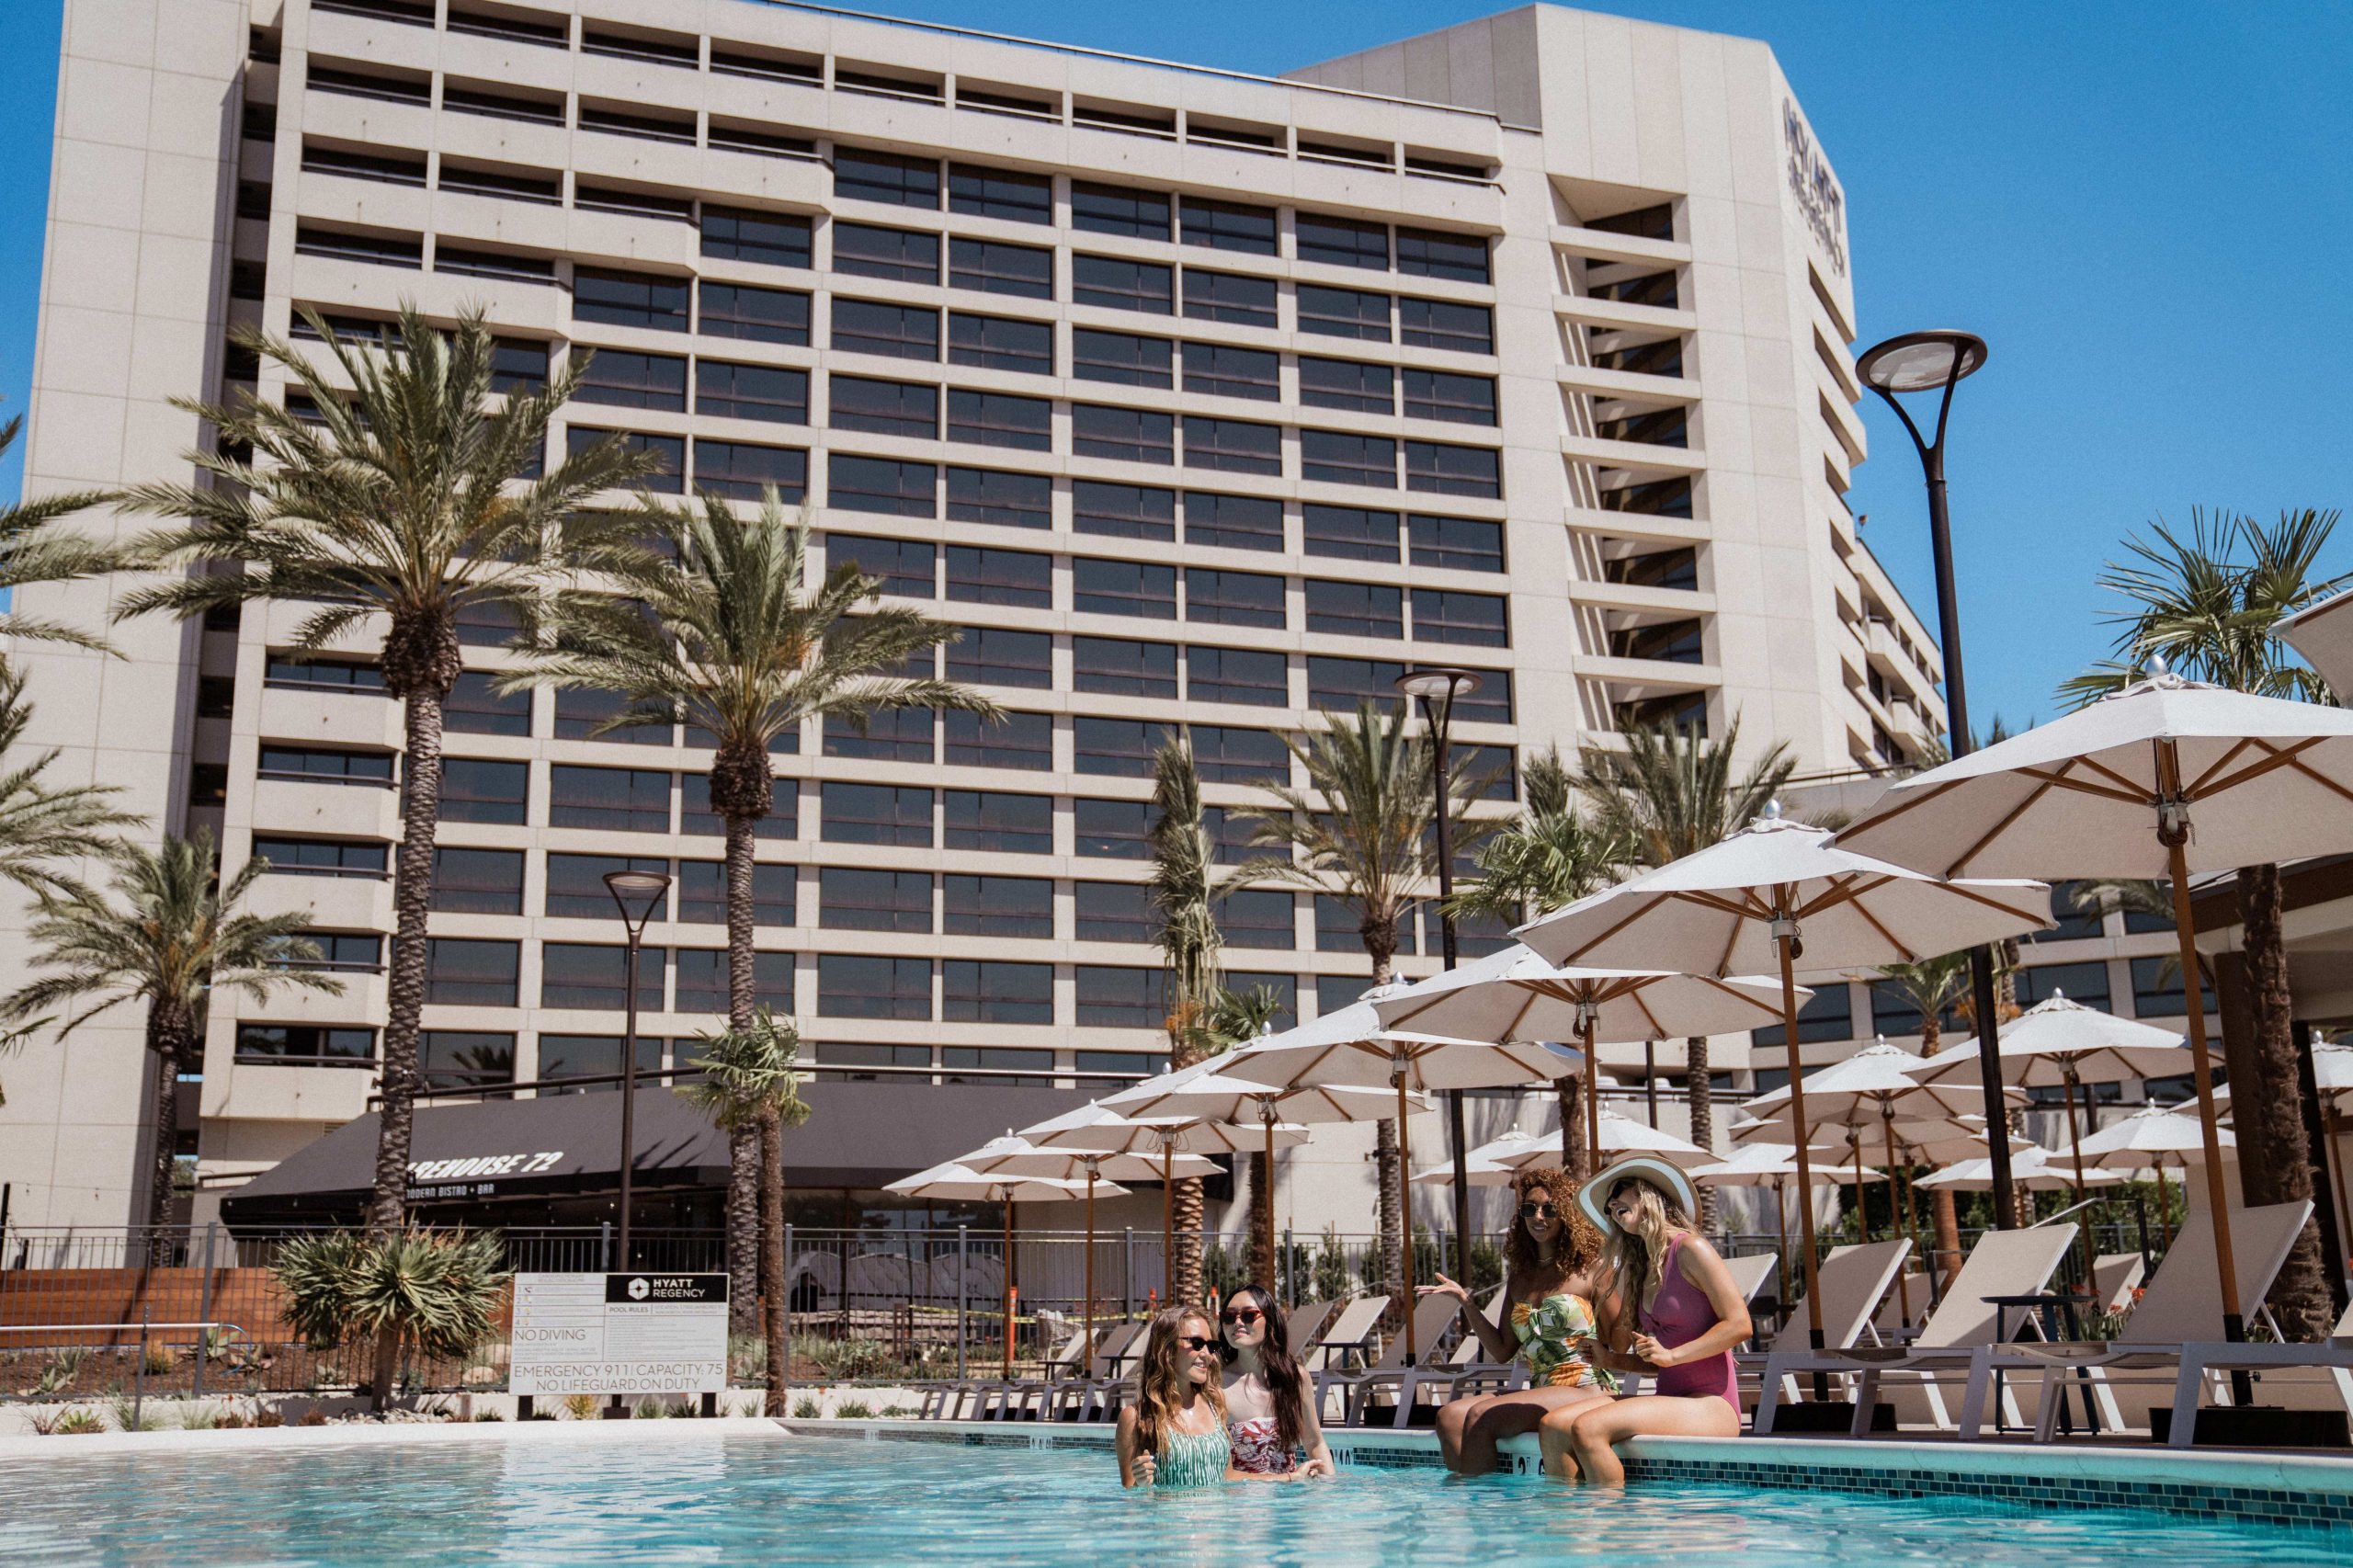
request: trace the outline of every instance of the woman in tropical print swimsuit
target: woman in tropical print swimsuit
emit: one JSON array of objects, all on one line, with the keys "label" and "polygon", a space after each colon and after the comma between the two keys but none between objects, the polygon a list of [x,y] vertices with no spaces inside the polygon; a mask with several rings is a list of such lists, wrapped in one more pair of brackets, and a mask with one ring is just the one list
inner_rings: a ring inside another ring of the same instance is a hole
[{"label": "woman in tropical print swimsuit", "polygon": [[1467,1289],[1440,1273],[1438,1285],[1421,1288],[1420,1294],[1450,1294],[1464,1303],[1463,1318],[1494,1362],[1506,1362],[1524,1354],[1530,1366],[1531,1387],[1513,1392],[1458,1399],[1441,1407],[1436,1419],[1442,1452],[1449,1469],[1463,1475],[1493,1472],[1499,1439],[1534,1430],[1550,1416],[1606,1403],[1615,1395],[1616,1381],[1591,1359],[1598,1335],[1593,1272],[1601,1250],[1601,1234],[1576,1210],[1577,1185],[1558,1167],[1539,1167],[1521,1171],[1514,1183],[1517,1211],[1507,1244],[1509,1327],[1500,1329],[1471,1304]]},{"label": "woman in tropical print swimsuit", "polygon": [[1232,1474],[1245,1480],[1286,1480],[1333,1475],[1336,1468],[1321,1432],[1308,1381],[1290,1352],[1285,1324],[1270,1291],[1253,1284],[1235,1290],[1220,1313],[1225,1361],[1222,1387],[1228,1415]]}]

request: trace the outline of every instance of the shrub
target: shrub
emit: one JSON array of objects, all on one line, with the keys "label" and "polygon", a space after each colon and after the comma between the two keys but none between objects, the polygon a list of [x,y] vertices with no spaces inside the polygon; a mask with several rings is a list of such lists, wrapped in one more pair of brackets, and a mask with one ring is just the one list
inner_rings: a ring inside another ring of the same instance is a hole
[{"label": "shrub", "polygon": [[74,1385],[87,1358],[87,1350],[76,1347],[69,1347],[57,1352],[43,1369],[29,1392],[29,1398],[42,1400],[67,1392]]},{"label": "shrub", "polygon": [[853,1400],[841,1403],[834,1410],[834,1419],[858,1420],[870,1419],[872,1415],[870,1408],[865,1402]]},{"label": "shrub", "polygon": [[305,1411],[297,1425],[305,1427],[323,1426],[329,1424],[329,1419],[324,1409],[314,1406]]},{"label": "shrub", "polygon": [[1323,1232],[1322,1244],[1315,1256],[1313,1267],[1313,1295],[1319,1299],[1335,1301],[1347,1300],[1355,1293],[1352,1276],[1347,1264],[1345,1249],[1338,1237],[1336,1226],[1327,1225]]},{"label": "shrub", "polygon": [[[273,1270],[287,1294],[286,1319],[314,1350],[329,1350],[359,1339],[377,1342],[381,1362],[385,1348],[407,1344],[426,1357],[464,1358],[491,1336],[507,1273],[502,1267],[501,1243],[495,1235],[413,1229],[377,1239],[351,1230],[298,1238],[280,1247]],[[390,1391],[378,1389],[379,1402]]]},{"label": "shrub", "polygon": [[224,1424],[221,1414],[213,1407],[191,1403],[179,1412],[178,1426],[185,1430],[211,1430]]},{"label": "shrub", "polygon": [[177,1362],[176,1353],[168,1346],[161,1345],[149,1345],[144,1357],[144,1369],[148,1376],[166,1376],[175,1369]]},{"label": "shrub", "polygon": [[791,1414],[795,1419],[817,1419],[823,1416],[823,1408],[819,1401],[813,1397],[804,1395],[793,1403]]},{"label": "shrub", "polygon": [[62,1412],[55,1417],[50,1428],[55,1435],[85,1435],[103,1432],[106,1428],[106,1421],[97,1411],[84,1406],[76,1406]]},{"label": "shrub", "polygon": [[584,1421],[597,1419],[598,1404],[596,1396],[587,1394],[575,1394],[564,1397],[563,1407],[570,1419]]}]

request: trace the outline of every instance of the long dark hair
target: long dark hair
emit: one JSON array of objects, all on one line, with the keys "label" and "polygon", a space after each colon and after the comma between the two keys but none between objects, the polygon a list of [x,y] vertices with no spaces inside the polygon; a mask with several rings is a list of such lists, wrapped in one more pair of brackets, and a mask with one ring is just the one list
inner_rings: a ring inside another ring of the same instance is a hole
[{"label": "long dark hair", "polygon": [[[1259,1353],[1275,1413],[1279,1444],[1287,1453],[1301,1443],[1305,1426],[1300,1369],[1289,1346],[1286,1324],[1271,1290],[1254,1284],[1237,1288],[1226,1300],[1227,1308],[1245,1301],[1257,1308],[1267,1329]],[[1229,1366],[1238,1358],[1235,1348],[1225,1337],[1221,1324],[1222,1355]]]}]

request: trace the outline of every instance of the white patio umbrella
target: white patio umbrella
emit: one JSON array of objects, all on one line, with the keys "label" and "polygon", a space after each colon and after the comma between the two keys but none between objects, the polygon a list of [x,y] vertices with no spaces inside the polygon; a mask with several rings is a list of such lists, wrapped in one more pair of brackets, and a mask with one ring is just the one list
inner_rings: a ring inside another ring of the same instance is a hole
[{"label": "white patio umbrella", "polygon": [[[1518,1176],[1518,1168],[1473,1153],[1466,1156],[1464,1163],[1468,1182],[1474,1187],[1508,1187]],[[1451,1186],[1456,1176],[1453,1163],[1449,1162],[1417,1173],[1410,1178],[1414,1184],[1433,1186]]]},{"label": "white patio umbrella", "polygon": [[[886,1185],[884,1190],[903,1195],[954,1201],[991,1201],[1002,1204],[1004,1216],[1005,1278],[1001,1302],[1004,1312],[1003,1374],[1010,1380],[1015,1334],[1014,1235],[1013,1206],[1017,1202],[1063,1200],[1081,1197],[1086,1185],[1073,1180],[1004,1173],[984,1175],[952,1160]],[[1108,1190],[1113,1196],[1124,1194],[1125,1188],[1111,1185]]]},{"label": "white patio umbrella", "polygon": [[[2152,1102],[2108,1127],[2086,1137],[2080,1146],[2086,1167],[2100,1169],[2154,1169],[2159,1185],[2161,1230],[2169,1247],[2171,1238],[2169,1193],[2165,1174],[2165,1157],[2170,1153],[2180,1166],[2186,1189],[2188,1164],[2206,1160],[2207,1132],[2193,1106],[2166,1108]],[[2235,1134],[2228,1129],[2216,1129],[2215,1135],[2221,1149],[2235,1147]]]},{"label": "white patio umbrella", "polygon": [[[1392,1098],[1383,1089],[1347,1084],[1304,1084],[1286,1087],[1255,1081],[1245,1073],[1233,1072],[1234,1057],[1229,1053],[1154,1078],[1107,1097],[1107,1108],[1148,1119],[1193,1119],[1238,1127],[1254,1122],[1262,1129],[1269,1189],[1264,1208],[1264,1256],[1279,1277],[1273,1192],[1277,1127],[1377,1120],[1391,1113]],[[1415,1110],[1427,1109],[1427,1100],[1415,1095],[1409,1100]]]},{"label": "white patio umbrella", "polygon": [[[1688,1169],[1694,1180],[1723,1186],[1769,1186],[1774,1192],[1777,1226],[1777,1255],[1781,1274],[1780,1292],[1787,1293],[1788,1210],[1784,1189],[1787,1182],[1800,1178],[1793,1144],[1758,1141],[1737,1147],[1727,1160]],[[1836,1169],[1810,1164],[1803,1178],[1812,1186],[1836,1187],[1841,1178]],[[1815,1153],[1835,1153],[1831,1145],[1817,1145]],[[1874,1175],[1870,1179],[1881,1180],[1889,1178]]]},{"label": "white patio umbrella", "polygon": [[[1637,1153],[1653,1154],[1687,1172],[1719,1161],[1719,1155],[1688,1141],[1607,1108],[1599,1115],[1594,1149],[1597,1168],[1618,1156]],[[1564,1157],[1563,1139],[1557,1131],[1524,1144],[1490,1153],[1488,1157],[1519,1170]]]},{"label": "white patio umbrella", "polygon": [[1756,977],[1722,979],[1671,971],[1560,967],[1519,946],[1371,1000],[1382,1025],[1461,1038],[1506,1042],[1574,1040],[1583,1051],[1587,1147],[1597,1148],[1598,1089],[1594,1048],[1597,1040],[1625,1041],[1701,1036],[1768,1026],[1780,1017],[1778,983]]},{"label": "white patio umbrella", "polygon": [[[2311,1053],[2317,1092],[2323,1115],[2325,1153],[2337,1205],[2340,1237],[2353,1238],[2353,1195],[2347,1194],[2345,1173],[2338,1153],[2342,1112],[2348,1096],[2353,1096],[2353,1045],[2316,1040]],[[2341,619],[2348,628],[2353,628],[2353,619]]]},{"label": "white patio umbrella", "polygon": [[1009,1132],[963,1158],[961,1164],[982,1175],[1039,1176],[1086,1182],[1083,1329],[1086,1343],[1091,1350],[1096,1190],[1100,1180],[1162,1180],[1206,1176],[1218,1169],[1211,1161],[1194,1154],[1175,1155],[1158,1165],[1140,1154],[1038,1146],[1027,1132],[1069,1125],[1101,1125],[1107,1119],[1097,1101],[1017,1134]]},{"label": "white patio umbrella", "polygon": [[[2050,1163],[2058,1156],[2039,1145],[2015,1154],[2011,1166],[2013,1185],[2030,1191],[2067,1190],[2078,1185],[2069,1169]],[[1986,1192],[1993,1187],[1991,1158],[1983,1156],[1949,1165],[1917,1183],[1921,1187]],[[2089,1172],[2084,1179],[2091,1185],[2109,1185],[2130,1180],[2127,1171],[2099,1169]]]},{"label": "white patio umbrella", "polygon": [[[1827,831],[1784,821],[1776,802],[1760,822],[1714,846],[1637,876],[1520,928],[1515,934],[1546,959],[1566,965],[1647,964],[1726,977],[1777,967],[1781,983],[1784,1036],[1792,1082],[1802,1074],[1797,1027],[1796,962],[1810,955],[1817,968],[1859,968],[1913,961],[2050,925],[2047,886],[2026,881],[1949,882],[1836,847]],[[1819,1346],[1823,1330],[1811,1206],[1801,1210],[1803,1267],[1812,1339]],[[1802,1087],[1790,1100],[1800,1171],[1811,1168]]]},{"label": "white patio umbrella", "polygon": [[2222,1169],[2188,886],[2191,876],[2353,849],[2353,710],[2250,695],[2173,676],[2154,659],[2148,678],[2047,724],[1898,782],[1839,837],[1848,846],[1953,876],[2031,870],[2045,877],[2165,879],[2171,884],[2227,1338],[2245,1338]]}]

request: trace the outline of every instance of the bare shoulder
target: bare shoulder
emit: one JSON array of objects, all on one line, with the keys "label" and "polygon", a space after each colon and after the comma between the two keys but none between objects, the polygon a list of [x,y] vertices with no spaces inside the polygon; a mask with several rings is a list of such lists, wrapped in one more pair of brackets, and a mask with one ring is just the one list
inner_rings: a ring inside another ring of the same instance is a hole
[{"label": "bare shoulder", "polygon": [[1138,1408],[1132,1405],[1122,1406],[1119,1413],[1116,1430],[1118,1438],[1122,1442],[1132,1443],[1137,1430],[1139,1416]]},{"label": "bare shoulder", "polygon": [[1706,1238],[1695,1232],[1683,1233],[1681,1246],[1677,1250],[1676,1260],[1678,1271],[1687,1280],[1696,1285],[1705,1285],[1711,1275],[1720,1275],[1726,1268],[1722,1256]]}]

